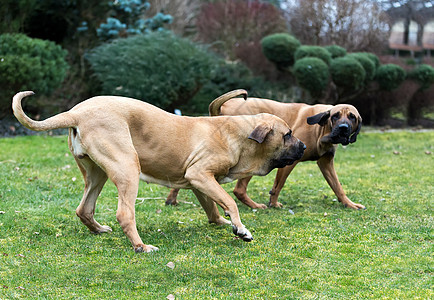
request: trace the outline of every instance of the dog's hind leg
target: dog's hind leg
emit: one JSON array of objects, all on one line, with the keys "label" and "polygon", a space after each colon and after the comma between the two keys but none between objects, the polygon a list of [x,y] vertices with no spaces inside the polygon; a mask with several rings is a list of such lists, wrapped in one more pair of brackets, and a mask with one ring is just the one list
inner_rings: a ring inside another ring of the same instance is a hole
[{"label": "dog's hind leg", "polygon": [[270,193],[270,199],[269,206],[272,207],[282,208],[283,206],[278,200],[279,195],[285,183],[287,178],[292,171],[295,167],[297,163],[296,162],[291,165],[289,165],[283,168],[278,169],[276,176],[275,181],[272,188],[269,193]]},{"label": "dog's hind leg", "polygon": [[115,185],[118,191],[118,208],[116,213],[116,217],[123,231],[130,241],[136,252],[151,252],[159,249],[151,245],[145,245],[142,241],[137,231],[135,215],[135,204],[137,196],[139,184],[140,168],[139,159],[131,140],[124,137],[129,135],[121,130],[108,136],[101,135],[97,140],[89,135],[87,137],[89,142],[83,140],[84,144],[89,145],[86,150],[89,157],[99,165],[104,170],[108,177]]},{"label": "dog's hind leg", "polygon": [[79,168],[83,175],[85,183],[85,188],[83,197],[79,205],[76,210],[76,213],[84,225],[85,225],[89,228],[91,232],[96,233],[111,232],[112,230],[109,226],[101,225],[94,219],[96,201],[104,185],[107,180],[107,176],[105,172],[88,157],[85,157],[81,159],[75,158]]},{"label": "dog's hind leg", "polygon": [[174,188],[170,190],[169,195],[168,195],[166,200],[165,205],[178,205],[177,196],[179,192],[180,189],[176,188]]},{"label": "dog's hind leg", "polygon": [[252,176],[244,178],[238,180],[234,189],[233,192],[237,199],[246,205],[252,208],[253,209],[265,209],[268,207],[264,204],[261,204],[257,203],[250,198],[247,194],[247,188],[248,184],[252,177]]}]

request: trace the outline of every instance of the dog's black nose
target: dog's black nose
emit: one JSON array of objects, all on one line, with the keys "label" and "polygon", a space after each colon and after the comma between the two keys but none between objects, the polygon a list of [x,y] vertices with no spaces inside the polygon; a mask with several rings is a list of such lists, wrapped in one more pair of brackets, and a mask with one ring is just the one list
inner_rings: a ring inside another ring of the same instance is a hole
[{"label": "dog's black nose", "polygon": [[348,129],[349,127],[349,125],[345,123],[343,123],[338,126],[340,129]]}]

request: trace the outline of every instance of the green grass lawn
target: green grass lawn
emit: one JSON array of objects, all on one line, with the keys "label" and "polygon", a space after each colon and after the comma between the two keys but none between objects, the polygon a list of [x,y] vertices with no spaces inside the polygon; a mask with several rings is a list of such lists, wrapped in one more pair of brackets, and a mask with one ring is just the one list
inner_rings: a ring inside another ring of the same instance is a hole
[{"label": "green grass lawn", "polygon": [[[206,216],[191,191],[180,191],[178,207],[165,207],[164,201],[169,189],[141,183],[136,208],[137,228],[144,242],[159,247],[160,252],[136,254],[116,221],[117,191],[112,183],[107,183],[97,203],[96,220],[113,228],[113,233],[93,236],[74,214],[82,195],[83,180],[73,158],[69,153],[65,136],[57,137],[34,136],[0,140],[0,299],[134,299],[165,299],[170,293],[178,299],[434,299],[433,215],[434,193],[434,141],[434,131],[422,132],[399,131],[395,132],[363,132],[356,143],[338,150],[336,164],[338,175],[350,199],[368,207],[362,211],[347,210],[337,201],[314,162],[300,163],[289,177],[279,199],[285,208],[254,211],[239,203],[241,219],[255,238],[250,244],[234,237],[231,228],[208,225]],[[248,192],[256,202],[268,203],[268,192],[274,180],[274,172],[268,176],[252,178]],[[231,193],[234,183],[224,186]],[[166,266],[171,261],[175,268]]]}]

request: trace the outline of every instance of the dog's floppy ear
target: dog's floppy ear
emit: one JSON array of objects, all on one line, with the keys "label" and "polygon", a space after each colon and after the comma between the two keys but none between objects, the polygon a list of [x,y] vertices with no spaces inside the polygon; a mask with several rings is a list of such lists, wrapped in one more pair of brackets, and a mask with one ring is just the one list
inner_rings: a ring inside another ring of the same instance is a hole
[{"label": "dog's floppy ear", "polygon": [[310,125],[319,124],[320,126],[324,126],[330,116],[330,111],[326,111],[307,118],[307,123]]},{"label": "dog's floppy ear", "polygon": [[272,129],[272,127],[268,124],[264,124],[266,123],[256,126],[255,128],[251,133],[248,138],[253,140],[261,144],[265,139]]},{"label": "dog's floppy ear", "polygon": [[349,140],[350,143],[352,143],[356,142],[357,136],[359,133],[361,129],[362,125],[362,119],[359,115],[358,120],[358,126],[356,130],[351,136]]}]

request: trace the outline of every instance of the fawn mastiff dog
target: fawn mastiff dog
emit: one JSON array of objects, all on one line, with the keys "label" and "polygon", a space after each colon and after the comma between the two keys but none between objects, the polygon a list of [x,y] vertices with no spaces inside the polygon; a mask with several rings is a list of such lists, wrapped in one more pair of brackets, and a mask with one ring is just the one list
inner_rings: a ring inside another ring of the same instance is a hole
[{"label": "fawn mastiff dog", "polygon": [[[299,103],[283,103],[267,99],[251,98],[244,99],[238,98],[228,99],[228,97],[237,97],[236,93],[222,95],[215,99],[209,106],[210,116],[225,115],[252,115],[260,113],[270,113],[283,119],[293,129],[293,134],[303,142],[307,148],[302,158],[294,163],[278,170],[273,187],[270,192],[269,207],[282,207],[278,200],[279,194],[284,185],[287,178],[298,162],[315,160],[327,182],[334,192],[340,202],[347,207],[354,209],[365,209],[363,205],[352,202],[346,195],[338,179],[334,166],[334,157],[338,144],[347,145],[355,142],[362,125],[362,118],[354,106],[345,104],[335,105],[310,105]],[[251,176],[238,180],[234,192],[235,196],[242,202],[252,208],[266,208],[266,205],[254,202],[247,194],[247,186],[251,178]],[[177,189],[172,189],[167,198],[166,204],[176,204]]]},{"label": "fawn mastiff dog", "polygon": [[[22,110],[21,99],[35,93],[28,91],[17,93],[13,98],[12,108],[17,119],[27,128],[38,131],[44,131],[59,128],[69,128],[68,145],[84,178],[85,184],[84,195],[76,211],[77,216],[94,234],[113,231],[110,227],[99,224],[94,218],[95,207],[97,198],[108,178],[114,183],[118,191],[118,205],[116,217],[123,231],[130,241],[136,252],[151,252],[159,248],[143,243],[136,228],[135,205],[138,191],[139,179],[149,182],[176,188],[191,188],[205,211],[210,222],[220,224],[232,224],[233,232],[245,241],[252,241],[252,235],[241,222],[236,203],[219,184],[254,175],[265,175],[275,168],[281,168],[298,160],[302,157],[305,147],[303,143],[293,136],[289,127],[282,119],[270,114],[261,114],[253,116],[191,117],[178,116],[166,112],[154,106],[135,99],[113,96],[101,96],[92,98],[78,104],[70,110],[41,121],[32,120]],[[231,222],[220,216],[216,204],[220,205],[230,218]]]}]

